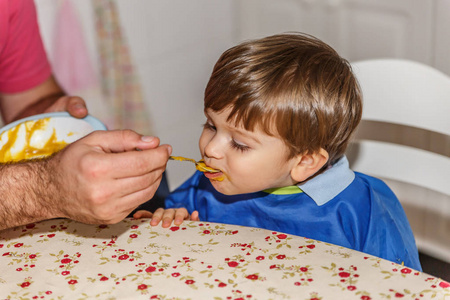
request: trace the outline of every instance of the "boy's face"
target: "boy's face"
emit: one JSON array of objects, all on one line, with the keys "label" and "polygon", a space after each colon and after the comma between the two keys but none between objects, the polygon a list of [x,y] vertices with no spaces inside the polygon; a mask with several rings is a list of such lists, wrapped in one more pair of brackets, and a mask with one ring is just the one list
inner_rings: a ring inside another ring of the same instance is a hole
[{"label": "boy's face", "polygon": [[[255,192],[270,188],[282,187],[295,184],[289,173],[296,163],[295,159],[287,160],[288,148],[280,138],[268,135],[258,129],[252,132],[246,130],[242,127],[237,127],[227,121],[229,110],[218,113],[208,109],[206,113],[207,120],[199,141],[200,152],[207,166],[221,170],[221,173],[205,173],[216,190],[221,193],[228,195],[248,193]],[[221,181],[216,180],[221,177],[225,178]]]}]

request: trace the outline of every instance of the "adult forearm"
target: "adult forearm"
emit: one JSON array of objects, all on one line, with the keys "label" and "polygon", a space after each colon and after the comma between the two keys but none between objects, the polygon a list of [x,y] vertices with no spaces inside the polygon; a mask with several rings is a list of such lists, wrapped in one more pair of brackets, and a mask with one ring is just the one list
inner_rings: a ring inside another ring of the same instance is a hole
[{"label": "adult forearm", "polygon": [[65,96],[65,92],[61,91],[59,91],[43,96],[35,101],[35,102],[24,108],[24,109],[14,116],[13,120],[16,120],[42,113],[48,110],[48,108],[52,106],[57,100],[64,96]]},{"label": "adult forearm", "polygon": [[54,170],[51,170],[51,165],[48,160],[41,160],[37,161],[29,161],[24,163],[4,164],[0,165],[0,230],[3,229],[38,221],[51,218],[58,217],[57,206],[56,190],[50,177],[54,175]]},{"label": "adult forearm", "polygon": [[9,123],[18,119],[32,115],[45,112],[57,99],[64,95],[63,91],[51,75],[48,79],[41,84],[33,88],[20,92],[10,94],[0,93],[0,103],[1,113],[5,123]]}]

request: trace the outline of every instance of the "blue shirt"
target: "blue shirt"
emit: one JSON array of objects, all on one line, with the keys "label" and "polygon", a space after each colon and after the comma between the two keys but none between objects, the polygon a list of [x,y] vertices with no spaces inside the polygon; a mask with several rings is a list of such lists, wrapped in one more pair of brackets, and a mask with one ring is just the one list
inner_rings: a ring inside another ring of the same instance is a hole
[{"label": "blue shirt", "polygon": [[199,213],[200,220],[205,221],[256,227],[302,236],[354,249],[404,265],[417,270],[421,270],[417,249],[412,231],[401,204],[386,184],[378,179],[350,170],[347,159],[344,157],[334,165],[321,174],[297,186],[253,193],[228,196],[217,192],[202,172],[197,172],[166,198],[166,208],[186,207],[190,214],[196,209]]}]

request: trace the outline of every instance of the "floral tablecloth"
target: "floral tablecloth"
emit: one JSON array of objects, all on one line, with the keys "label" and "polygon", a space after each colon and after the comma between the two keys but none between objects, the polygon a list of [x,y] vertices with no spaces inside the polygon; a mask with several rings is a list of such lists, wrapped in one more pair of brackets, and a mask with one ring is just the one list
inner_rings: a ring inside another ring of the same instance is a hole
[{"label": "floral tablecloth", "polygon": [[64,219],[56,219],[0,231],[0,299],[218,299],[416,299],[450,299],[450,284],[442,280],[397,264],[345,248],[305,238],[261,229],[202,222],[188,222],[166,229],[159,227],[151,227],[148,219],[137,220],[127,219],[115,225],[87,225]]}]

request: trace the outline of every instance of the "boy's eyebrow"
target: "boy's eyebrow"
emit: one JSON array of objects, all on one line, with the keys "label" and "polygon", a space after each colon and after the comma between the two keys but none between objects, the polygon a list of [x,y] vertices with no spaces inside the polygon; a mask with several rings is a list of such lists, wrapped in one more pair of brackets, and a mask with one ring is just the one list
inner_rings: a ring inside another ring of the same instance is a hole
[{"label": "boy's eyebrow", "polygon": [[[259,139],[252,135],[250,131],[238,129],[233,123],[227,122],[226,126],[228,127],[228,130],[236,132],[241,135],[247,138],[254,140],[256,143],[261,144],[261,142]],[[204,113],[206,118],[211,120],[211,117],[207,110],[205,110]]]},{"label": "boy's eyebrow", "polygon": [[238,134],[250,139],[254,140],[256,143],[261,144],[260,140],[252,134],[251,133],[250,131],[238,129],[237,127],[233,125],[227,124],[227,127],[228,125],[230,131],[233,131],[238,133]]}]

